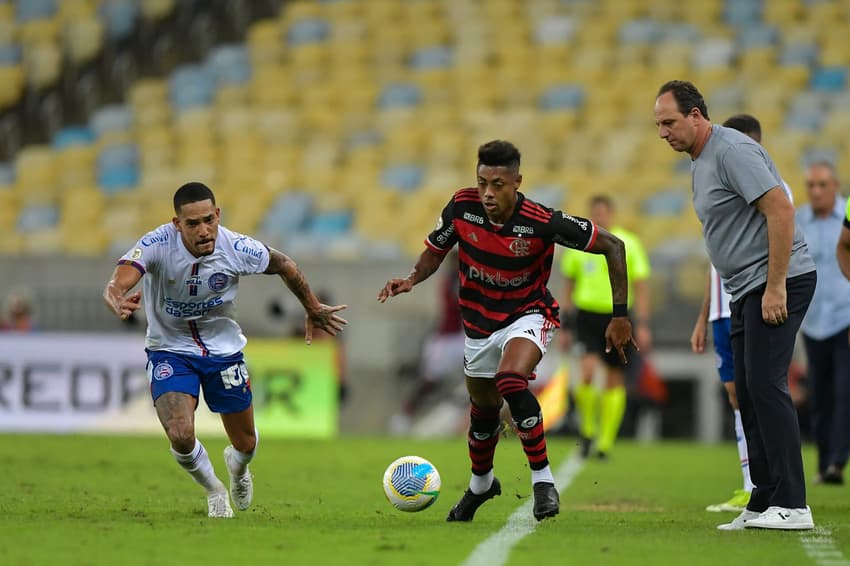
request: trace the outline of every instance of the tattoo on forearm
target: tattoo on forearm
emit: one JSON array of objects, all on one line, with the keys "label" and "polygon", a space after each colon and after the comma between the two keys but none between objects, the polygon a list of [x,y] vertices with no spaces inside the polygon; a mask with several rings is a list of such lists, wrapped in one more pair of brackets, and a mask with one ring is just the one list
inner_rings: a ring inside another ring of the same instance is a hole
[{"label": "tattoo on forearm", "polygon": [[434,274],[439,268],[442,262],[443,257],[430,252],[426,250],[419,258],[407,278],[415,284],[417,284]]},{"label": "tattoo on forearm", "polygon": [[613,304],[626,304],[628,299],[627,274],[625,252],[624,246],[614,246],[608,255],[609,262],[609,277],[612,289]]},{"label": "tattoo on forearm", "polygon": [[304,304],[308,301],[310,294],[310,288],[305,277],[298,266],[294,266],[293,272],[287,276],[283,276],[288,287],[297,298]]}]

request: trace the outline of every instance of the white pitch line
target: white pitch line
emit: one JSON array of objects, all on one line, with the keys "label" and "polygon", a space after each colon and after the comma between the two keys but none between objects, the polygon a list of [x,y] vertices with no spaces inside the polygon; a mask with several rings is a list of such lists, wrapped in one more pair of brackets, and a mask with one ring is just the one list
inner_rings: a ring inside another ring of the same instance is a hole
[{"label": "white pitch line", "polygon": [[800,534],[800,541],[808,557],[814,561],[818,566],[850,566],[850,561],[846,558],[835,544],[832,538],[830,529],[822,527],[817,527],[813,531]]},{"label": "white pitch line", "polygon": [[[536,529],[538,521],[534,519],[532,512],[533,500],[533,495],[509,516],[504,526],[477,546],[461,566],[501,566],[507,563],[512,547]],[[563,493],[583,467],[584,462],[576,450],[554,474],[556,486],[559,492]]]}]

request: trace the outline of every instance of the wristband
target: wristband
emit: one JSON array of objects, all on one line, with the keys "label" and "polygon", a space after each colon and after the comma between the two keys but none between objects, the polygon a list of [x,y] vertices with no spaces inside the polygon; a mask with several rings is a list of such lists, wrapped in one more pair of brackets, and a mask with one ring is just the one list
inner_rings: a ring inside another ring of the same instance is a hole
[{"label": "wristband", "polygon": [[614,303],[613,306],[612,317],[628,317],[628,309],[626,304],[618,304]]}]

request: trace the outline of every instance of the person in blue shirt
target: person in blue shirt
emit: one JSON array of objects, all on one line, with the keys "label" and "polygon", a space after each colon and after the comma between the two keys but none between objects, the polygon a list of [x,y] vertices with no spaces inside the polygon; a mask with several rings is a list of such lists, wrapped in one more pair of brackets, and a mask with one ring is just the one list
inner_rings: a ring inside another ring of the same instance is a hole
[{"label": "person in blue shirt", "polygon": [[839,184],[833,164],[826,162],[816,162],[809,166],[806,173],[806,188],[808,203],[800,207],[796,214],[797,221],[803,232],[816,265],[818,280],[813,299],[801,327],[808,361],[813,427],[818,456],[818,474],[815,483],[843,485],[843,473],[850,451],[850,284],[842,274],[835,251],[838,244],[847,205],[847,200],[839,194]]}]

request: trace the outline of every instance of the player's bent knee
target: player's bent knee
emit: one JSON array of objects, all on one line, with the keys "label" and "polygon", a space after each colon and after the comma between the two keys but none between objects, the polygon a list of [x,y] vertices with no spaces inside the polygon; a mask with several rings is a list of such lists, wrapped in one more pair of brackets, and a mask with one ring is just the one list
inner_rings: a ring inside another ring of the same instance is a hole
[{"label": "player's bent knee", "polygon": [[195,443],[195,432],[193,423],[189,419],[181,418],[174,418],[165,422],[166,430],[167,435],[172,446],[175,450],[183,454],[188,454],[194,449]]},{"label": "player's bent knee", "polygon": [[231,442],[234,448],[240,452],[248,454],[255,451],[257,444],[257,437],[252,433],[249,435],[243,435],[238,438],[231,439]]}]

